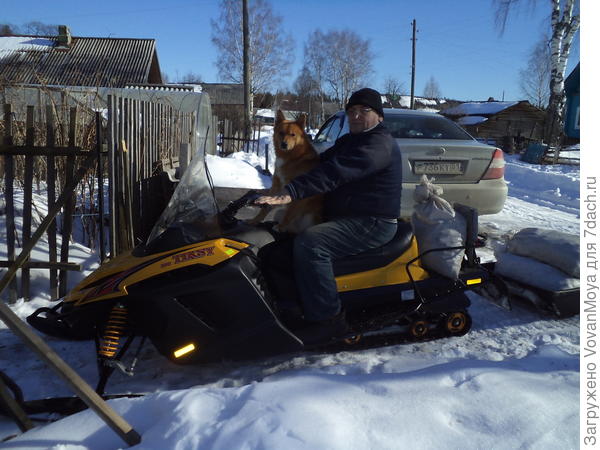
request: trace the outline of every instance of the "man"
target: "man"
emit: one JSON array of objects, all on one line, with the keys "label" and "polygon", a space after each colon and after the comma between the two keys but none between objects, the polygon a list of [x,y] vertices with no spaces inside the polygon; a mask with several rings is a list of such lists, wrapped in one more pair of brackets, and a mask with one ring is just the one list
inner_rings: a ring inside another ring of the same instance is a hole
[{"label": "man", "polygon": [[294,271],[307,325],[299,334],[304,343],[309,345],[323,343],[335,337],[343,336],[348,330],[338,294],[332,265],[335,260],[381,246],[390,241],[396,233],[400,207],[402,179],[400,151],[395,141],[382,123],[384,115],[380,94],[373,89],[365,88],[353,93],[346,106],[346,111],[350,133],[339,138],[332,147],[322,154],[320,165],[309,172],[294,179],[277,195],[260,197],[255,203],[278,205],[319,194],[324,194],[324,214],[325,222],[309,228],[294,238]]}]

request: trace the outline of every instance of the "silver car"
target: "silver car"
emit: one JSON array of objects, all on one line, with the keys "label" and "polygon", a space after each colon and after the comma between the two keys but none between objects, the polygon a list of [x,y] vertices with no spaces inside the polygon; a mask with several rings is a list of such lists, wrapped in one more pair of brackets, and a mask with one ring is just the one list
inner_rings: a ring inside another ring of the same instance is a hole
[{"label": "silver car", "polygon": [[[481,144],[455,123],[439,114],[416,110],[394,109],[384,109],[384,123],[396,140],[402,153],[403,165],[403,185],[401,209],[401,217],[408,217],[412,214],[414,202],[413,193],[423,174],[435,179],[434,183],[441,186],[444,190],[442,197],[452,203],[456,202],[476,208],[480,215],[497,213],[502,210],[506,200],[508,188],[504,178],[504,158],[502,150],[492,146]],[[316,150],[320,153],[332,146],[337,138],[349,132],[345,112],[339,111],[325,122],[313,140]]]}]

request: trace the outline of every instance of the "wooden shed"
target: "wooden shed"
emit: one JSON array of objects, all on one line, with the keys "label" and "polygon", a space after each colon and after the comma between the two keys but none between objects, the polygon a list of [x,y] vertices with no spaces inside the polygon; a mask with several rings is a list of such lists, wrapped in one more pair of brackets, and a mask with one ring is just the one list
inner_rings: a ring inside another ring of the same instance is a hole
[{"label": "wooden shed", "polygon": [[137,83],[163,84],[154,39],[105,38],[72,36],[67,26],[59,26],[59,36],[28,36],[24,35],[0,37],[0,84],[101,87],[124,87],[128,84]]},{"label": "wooden shed", "polygon": [[441,113],[458,123],[471,134],[482,141],[497,145],[505,151],[510,153],[524,149],[530,142],[542,140],[544,123],[546,112],[532,105],[527,101],[508,101],[502,102],[491,99],[486,102],[473,102],[463,103],[455,107],[441,111]]}]

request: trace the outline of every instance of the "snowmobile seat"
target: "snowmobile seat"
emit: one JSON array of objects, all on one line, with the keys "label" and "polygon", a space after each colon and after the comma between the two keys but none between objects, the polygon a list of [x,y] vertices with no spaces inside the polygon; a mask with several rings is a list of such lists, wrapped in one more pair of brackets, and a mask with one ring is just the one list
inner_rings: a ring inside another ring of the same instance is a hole
[{"label": "snowmobile seat", "polygon": [[341,260],[336,260],[333,267],[335,276],[339,276],[348,274],[361,272],[382,267],[390,263],[396,259],[406,251],[410,247],[413,234],[412,227],[410,222],[399,221],[397,232],[391,241],[380,247],[372,249],[356,255],[346,257]]}]

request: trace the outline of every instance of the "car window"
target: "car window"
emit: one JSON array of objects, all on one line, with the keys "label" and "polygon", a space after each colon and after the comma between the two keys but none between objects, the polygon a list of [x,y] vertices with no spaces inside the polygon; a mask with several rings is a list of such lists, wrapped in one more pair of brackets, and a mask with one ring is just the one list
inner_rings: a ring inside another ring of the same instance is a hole
[{"label": "car window", "polygon": [[384,118],[384,123],[394,138],[426,139],[472,140],[472,137],[455,123],[448,119],[440,116],[395,115],[389,114]]},{"label": "car window", "polygon": [[345,118],[346,119],[345,115],[341,114],[333,117],[330,121],[326,123],[315,139],[315,142],[320,143],[327,142],[333,144],[338,138],[340,136],[344,134],[343,130],[346,129],[346,133],[348,132]]},{"label": "car window", "polygon": [[325,123],[316,136],[314,140],[314,142],[318,143],[329,142],[333,142],[328,136],[331,130],[335,117],[334,117]]}]

